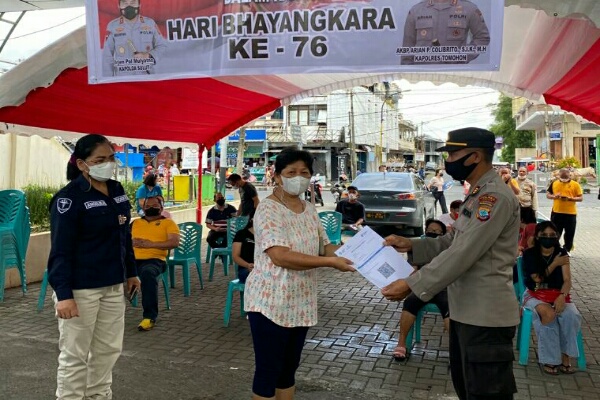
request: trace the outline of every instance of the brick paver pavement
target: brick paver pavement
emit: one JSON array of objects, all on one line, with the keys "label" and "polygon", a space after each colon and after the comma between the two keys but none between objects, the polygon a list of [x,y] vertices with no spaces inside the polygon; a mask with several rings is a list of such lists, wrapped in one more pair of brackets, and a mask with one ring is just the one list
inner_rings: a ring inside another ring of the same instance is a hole
[{"label": "brick paver pavement", "polygon": [[[456,399],[448,371],[448,342],[439,316],[427,316],[422,326],[423,341],[415,348],[408,362],[399,363],[392,361],[391,352],[396,343],[401,304],[385,301],[378,291],[357,274],[343,274],[323,269],[320,273],[319,295],[320,311],[318,325],[309,331],[301,366],[298,373],[298,399]],[[127,311],[124,352],[115,369],[115,399],[249,399],[253,368],[253,351],[247,321],[239,315],[239,296],[235,298],[230,328],[224,328],[222,322],[227,280],[218,264],[213,282],[208,282],[208,267],[204,264],[205,289],[200,291],[197,274],[192,270],[192,292],[190,298],[183,297],[179,270],[177,287],[171,290],[172,311],[165,311],[162,293],[159,322],[152,332],[136,332],[142,310],[129,307]],[[532,341],[529,366],[514,366],[519,392],[516,399],[600,399],[600,310],[600,278],[597,273],[600,255],[597,238],[600,231],[599,207],[595,194],[587,196],[581,205],[572,263],[574,299],[584,318],[583,329],[588,370],[571,375],[549,376],[542,373],[536,362],[535,348]],[[58,335],[49,294],[43,313],[35,310],[39,285],[33,284],[27,296],[22,297],[19,289],[7,290],[0,311],[0,398],[33,400],[53,398]],[[549,215],[549,202],[542,201],[542,211]]]}]

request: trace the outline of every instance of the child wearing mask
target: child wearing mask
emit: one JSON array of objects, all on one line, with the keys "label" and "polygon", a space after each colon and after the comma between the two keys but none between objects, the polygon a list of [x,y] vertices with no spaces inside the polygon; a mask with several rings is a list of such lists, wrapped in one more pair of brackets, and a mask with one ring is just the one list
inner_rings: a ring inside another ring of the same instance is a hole
[{"label": "child wearing mask", "polygon": [[447,228],[451,228],[455,221],[458,219],[459,215],[460,206],[463,204],[462,200],[456,200],[450,203],[450,212],[445,214],[443,214],[439,217],[439,221],[443,222],[446,226]]}]

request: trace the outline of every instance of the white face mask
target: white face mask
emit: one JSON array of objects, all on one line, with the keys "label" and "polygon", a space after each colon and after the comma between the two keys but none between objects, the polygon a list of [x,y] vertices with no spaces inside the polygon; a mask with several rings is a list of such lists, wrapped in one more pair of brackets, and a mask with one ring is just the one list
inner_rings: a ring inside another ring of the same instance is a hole
[{"label": "white face mask", "polygon": [[570,181],[570,179],[568,178],[560,178],[560,180],[561,182],[566,183]]},{"label": "white face mask", "polygon": [[355,200],[357,197],[357,195],[353,194],[349,194],[348,196],[350,200]]},{"label": "white face mask", "polygon": [[526,175],[520,176],[522,175],[518,175],[518,179],[520,180],[524,180],[528,177]]},{"label": "white face mask", "polygon": [[289,194],[298,196],[303,193],[308,189],[310,183],[310,179],[302,176],[296,176],[292,178],[288,178],[281,175],[283,186],[283,190]]},{"label": "white face mask", "polygon": [[107,162],[100,164],[91,166],[86,164],[89,169],[89,176],[97,181],[103,182],[109,180],[114,175],[116,163],[111,161],[112,162]]}]

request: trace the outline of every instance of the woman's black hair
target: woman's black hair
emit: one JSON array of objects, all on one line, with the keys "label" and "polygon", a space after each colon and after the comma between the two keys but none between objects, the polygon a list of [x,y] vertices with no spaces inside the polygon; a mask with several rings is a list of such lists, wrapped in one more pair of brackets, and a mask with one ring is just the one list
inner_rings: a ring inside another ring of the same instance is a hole
[{"label": "woman's black hair", "polygon": [[245,229],[249,229],[253,227],[253,219],[249,219],[249,220],[245,228]]},{"label": "woman's black hair", "polygon": [[537,223],[535,212],[531,207],[521,207],[520,212],[520,219],[522,223],[526,224]]},{"label": "woman's black hair", "polygon": [[104,136],[97,134],[90,134],[80,138],[77,142],[67,166],[67,180],[71,181],[79,177],[82,173],[77,166],[77,160],[79,159],[86,160],[98,146],[105,143],[110,145],[109,140]]},{"label": "woman's black hair", "polygon": [[[549,221],[544,221],[537,224],[535,230],[534,239],[535,259],[535,268],[536,272],[540,278],[547,277],[547,272],[548,264],[546,259],[544,259],[541,253],[541,246],[538,239],[538,235],[542,232],[548,228],[550,228],[557,233],[557,227],[553,222]],[[557,241],[555,247],[559,246],[557,238]]]},{"label": "woman's black hair", "polygon": [[303,150],[299,150],[297,147],[293,146],[284,148],[277,156],[275,162],[275,173],[280,174],[287,166],[296,162],[300,161],[304,162],[309,171],[312,176],[313,172],[313,157],[310,152]]},{"label": "woman's black hair", "polygon": [[447,230],[446,227],[446,226],[443,222],[436,219],[427,219],[425,223],[425,230],[433,223],[437,223],[440,227],[441,225],[442,235],[445,235]]},{"label": "woman's black hair", "polygon": [[144,185],[151,186],[153,187],[156,186],[157,178],[157,176],[153,173],[151,172],[147,174],[143,181]]},{"label": "woman's black hair", "polygon": [[436,169],[435,172],[435,176],[439,175],[439,173],[443,170],[441,169]]}]

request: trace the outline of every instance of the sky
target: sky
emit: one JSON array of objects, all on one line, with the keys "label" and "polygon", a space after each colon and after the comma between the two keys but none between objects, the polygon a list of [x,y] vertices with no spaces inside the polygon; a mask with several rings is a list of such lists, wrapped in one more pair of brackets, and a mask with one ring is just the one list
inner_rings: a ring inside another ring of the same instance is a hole
[{"label": "sky", "polygon": [[[399,107],[404,118],[422,127],[422,132],[445,140],[448,131],[468,126],[487,128],[494,122],[489,105],[497,103],[499,93],[491,89],[470,86],[462,87],[449,83],[437,86],[427,82],[411,84],[406,81],[396,81],[402,92],[402,97],[399,101]],[[73,8],[27,12],[20,22],[0,55],[0,73],[60,38],[85,24],[85,8]],[[4,37],[10,26],[0,22],[0,37]],[[8,13],[3,17],[12,21],[18,17],[18,13]]]}]

